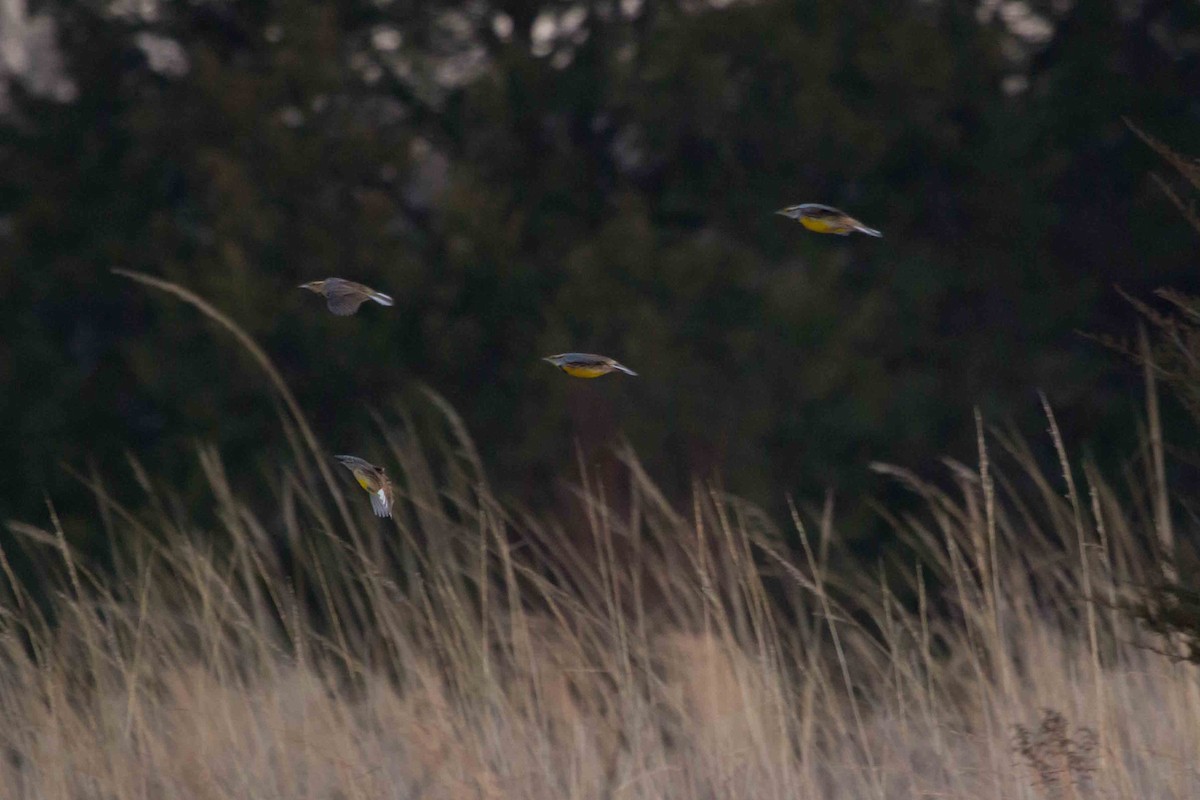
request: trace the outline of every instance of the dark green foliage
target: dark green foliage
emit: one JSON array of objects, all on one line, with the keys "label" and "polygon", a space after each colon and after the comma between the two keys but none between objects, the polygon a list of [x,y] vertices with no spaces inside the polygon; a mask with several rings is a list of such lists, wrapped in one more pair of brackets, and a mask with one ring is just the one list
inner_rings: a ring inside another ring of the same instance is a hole
[{"label": "dark green foliage", "polygon": [[[461,412],[500,483],[521,497],[545,500],[559,476],[572,473],[578,440],[589,459],[625,435],[672,490],[719,468],[730,489],[766,501],[865,485],[869,459],[915,463],[973,448],[968,413],[978,403],[992,417],[1034,418],[1033,387],[1046,388],[1062,413],[1118,452],[1123,408],[1099,353],[1073,331],[1126,328],[1111,283],[1136,292],[1192,272],[1195,253],[1145,179],[1145,152],[1119,123],[1121,113],[1200,132],[1189,94],[1198,65],[1195,42],[1182,36],[1200,13],[1147,5],[1132,16],[1103,1],[1046,11],[1055,28],[1046,42],[1024,38],[963,4],[879,0],[702,4],[521,2],[165,3],[153,19],[109,14],[104,3],[48,3],[79,98],[67,104],[16,94],[16,108],[0,128],[0,215],[12,222],[2,246],[0,454],[12,468],[0,478],[0,513],[38,516],[44,492],[61,499],[72,485],[59,464],[115,463],[128,448],[179,487],[192,478],[191,441],[214,439],[242,476],[268,467],[282,435],[261,379],[191,311],[148,297],[109,274],[117,266],[160,274],[196,290],[245,326],[275,358],[330,449],[371,455],[371,410],[412,396],[419,382],[438,388]],[[834,203],[884,231],[882,241],[814,236],[770,212],[801,200]],[[332,274],[362,281],[396,297],[396,308],[365,307],[352,319],[335,319],[295,284]],[[637,380],[570,381],[537,359],[566,349],[608,353],[642,373]],[[147,32],[179,43],[190,66],[181,76],[155,72],[137,41]],[[560,23],[553,38],[533,36],[534,21],[551,13]]]},{"label": "dark green foliage", "polygon": [[1127,298],[1149,325],[1152,332],[1148,348],[1144,350],[1134,350],[1131,346],[1110,339],[1106,342],[1149,367],[1158,379],[1164,382],[1195,421],[1200,423],[1200,297],[1186,295],[1170,289],[1160,289],[1155,292],[1165,309],[1160,309],[1131,297]]},{"label": "dark green foliage", "polygon": [[[1127,297],[1148,325],[1138,347],[1109,338],[1106,343],[1135,360],[1166,386],[1195,422],[1200,425],[1200,297],[1160,288],[1156,293],[1160,308],[1132,297]],[[1162,635],[1171,655],[1200,663],[1200,584],[1191,542],[1186,542],[1186,548],[1176,552],[1159,554],[1164,562],[1164,582],[1146,587],[1139,587],[1123,605],[1151,631]],[[1189,185],[1187,189],[1173,189],[1174,181],[1155,175],[1155,180],[1199,234],[1200,226],[1190,197],[1200,190],[1200,163],[1177,152],[1130,123],[1130,127]],[[1186,453],[1184,458],[1191,460],[1194,454]]]}]

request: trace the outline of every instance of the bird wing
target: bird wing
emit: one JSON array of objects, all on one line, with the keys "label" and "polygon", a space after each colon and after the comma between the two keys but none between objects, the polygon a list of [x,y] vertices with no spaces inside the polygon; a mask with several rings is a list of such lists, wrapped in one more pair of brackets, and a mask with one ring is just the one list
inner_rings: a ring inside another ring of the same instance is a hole
[{"label": "bird wing", "polygon": [[330,311],[334,314],[340,316],[353,315],[365,300],[365,296],[354,290],[339,289],[327,292],[327,304]]},{"label": "bird wing", "polygon": [[609,358],[599,355],[580,353],[573,353],[562,356],[565,365],[579,367],[600,367],[611,366],[614,362]]},{"label": "bird wing", "polygon": [[819,204],[808,204],[801,209],[807,216],[820,219],[841,218],[848,218],[846,214],[838,209],[830,206]]}]

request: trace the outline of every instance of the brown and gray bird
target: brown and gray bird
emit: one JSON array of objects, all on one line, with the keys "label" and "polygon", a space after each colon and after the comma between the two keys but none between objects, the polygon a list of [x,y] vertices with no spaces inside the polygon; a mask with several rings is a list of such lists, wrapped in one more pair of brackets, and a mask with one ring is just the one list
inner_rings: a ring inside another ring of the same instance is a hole
[{"label": "brown and gray bird", "polygon": [[392,483],[385,473],[384,469],[355,456],[345,455],[335,455],[336,459],[351,471],[359,485],[369,493],[373,512],[380,517],[391,517],[394,499],[394,492]]},{"label": "brown and gray bird", "polygon": [[308,282],[299,286],[322,295],[326,298],[329,310],[336,315],[345,316],[354,314],[365,301],[371,300],[384,306],[392,306],[394,302],[391,297],[361,284],[340,278],[332,277],[327,279]]},{"label": "brown and gray bird", "polygon": [[636,372],[608,357],[599,355],[582,353],[563,353],[542,358],[573,377],[586,378],[595,378],[614,371],[619,371],[635,377]]},{"label": "brown and gray bird", "polygon": [[842,211],[827,205],[809,203],[787,207],[774,213],[799,221],[806,228],[815,232],[846,236],[853,232],[859,232],[876,237],[882,237],[881,232],[869,227]]}]

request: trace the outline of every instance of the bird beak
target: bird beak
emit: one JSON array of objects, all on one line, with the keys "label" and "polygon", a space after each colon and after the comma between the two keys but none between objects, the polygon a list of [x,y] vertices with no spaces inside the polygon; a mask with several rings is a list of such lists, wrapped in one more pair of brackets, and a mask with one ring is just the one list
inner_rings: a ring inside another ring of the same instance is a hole
[{"label": "bird beak", "polygon": [[548,363],[552,364],[556,363],[552,357],[544,357],[540,360],[542,360]]},{"label": "bird beak", "polygon": [[790,210],[786,208],[775,211],[774,214],[779,215],[788,216],[788,211]]}]

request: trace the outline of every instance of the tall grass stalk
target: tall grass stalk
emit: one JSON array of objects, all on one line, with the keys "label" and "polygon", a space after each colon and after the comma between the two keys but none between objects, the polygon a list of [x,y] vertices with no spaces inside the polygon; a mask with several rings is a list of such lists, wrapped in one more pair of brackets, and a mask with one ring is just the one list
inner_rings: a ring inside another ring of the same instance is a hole
[{"label": "tall grass stalk", "polygon": [[795,508],[789,530],[715,487],[697,484],[688,508],[672,508],[627,448],[621,485],[605,485],[581,467],[575,512],[555,518],[528,513],[494,495],[463,425],[444,404],[446,435],[424,441],[404,415],[378,415],[398,485],[395,519],[375,520],[358,494],[344,498],[337,480],[313,481],[322,450],[299,410],[287,402],[294,461],[248,495],[230,485],[217,450],[198,449],[217,523],[202,527],[171,516],[171,492],[145,481],[150,512],[125,508],[94,475],[82,476],[101,510],[97,522],[112,540],[112,568],[102,575],[75,551],[51,513],[48,529],[14,521],[9,527],[43,571],[35,594],[6,567],[0,602],[0,786],[10,798],[546,798],[973,798],[1194,798],[1200,796],[1200,708],[1196,704],[1197,667],[1172,661],[1115,609],[1122,592],[1162,575],[1144,543],[1156,540],[1155,516],[1138,513],[1088,464],[1079,488],[1047,404],[1063,478],[1045,476],[1024,441],[979,427],[979,467],[952,464],[949,482],[930,482],[897,467],[877,466],[923,498],[923,512],[887,515],[921,561],[848,576],[831,570],[840,553],[831,500],[811,515]]},{"label": "tall grass stalk", "polygon": [[[928,486],[929,512],[904,519],[901,532],[929,557],[922,569],[834,579],[823,560],[839,545],[832,527],[812,543],[798,511],[799,559],[790,553],[785,534],[737,501],[698,486],[688,517],[654,513],[656,489],[632,469],[626,485],[580,495],[593,513],[552,521],[516,514],[480,485],[439,485],[401,469],[402,510],[394,523],[378,523],[354,504],[359,542],[332,528],[322,498],[279,489],[291,509],[263,520],[248,511],[207,449],[201,453],[221,524],[215,531],[166,523],[147,537],[134,530],[136,515],[102,492],[121,555],[113,577],[98,576],[69,546],[61,529],[11,525],[42,562],[54,590],[48,618],[10,576],[0,620],[0,783],[11,797],[414,797],[677,798],[740,797],[1075,797],[1188,798],[1199,793],[1200,710],[1192,697],[1197,670],[1137,645],[1127,619],[1088,611],[1090,597],[1110,597],[1157,575],[1157,560],[1115,557],[1134,521],[1113,518],[1121,503],[1086,470],[1091,517],[1100,535],[1080,552],[1074,523],[1030,536],[997,481],[994,548],[987,572],[963,557],[988,536],[988,516],[968,510],[983,500],[983,481],[963,480],[956,496]],[[1013,749],[1015,727],[1037,728],[1046,708],[1060,711],[1072,726],[1096,730],[1103,749],[1054,766],[1055,741],[1035,740],[1049,755],[1036,763]],[[456,445],[435,458],[401,451],[421,446],[408,431],[392,460],[455,475],[436,458],[462,458]],[[1083,566],[1090,559],[1105,566],[1091,571],[1086,593]],[[929,596],[929,570],[946,591]],[[1032,516],[1064,519],[1050,509],[1030,508]],[[422,547],[413,567],[404,567],[411,547]]]}]

